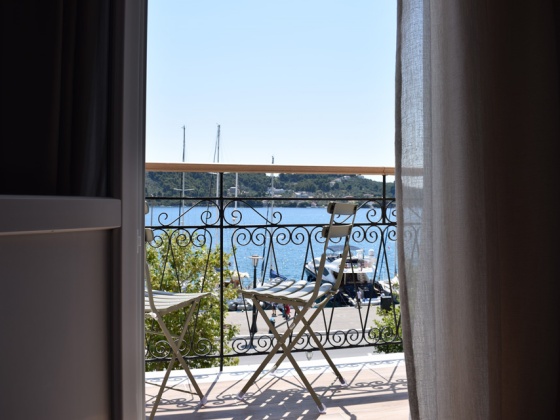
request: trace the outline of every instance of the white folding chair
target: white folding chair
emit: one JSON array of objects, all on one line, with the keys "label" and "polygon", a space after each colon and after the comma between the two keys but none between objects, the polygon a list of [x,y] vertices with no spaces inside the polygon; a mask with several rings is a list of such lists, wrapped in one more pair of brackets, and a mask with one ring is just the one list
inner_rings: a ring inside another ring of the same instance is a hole
[{"label": "white folding chair", "polygon": [[[282,349],[282,353],[270,371],[274,371],[286,357],[288,358],[318,407],[320,413],[325,413],[326,407],[323,405],[291,353],[292,350],[304,333],[308,333],[335,373],[342,385],[346,385],[345,381],[337,368],[334,364],[311,327],[312,323],[329,301],[337,292],[341,283],[346,262],[349,252],[349,243],[357,208],[356,204],[338,203],[329,203],[327,210],[330,215],[330,224],[323,227],[322,235],[325,239],[325,245],[320,261],[315,282],[287,280],[273,284],[268,284],[241,292],[243,296],[253,300],[254,305],[262,316],[277,341],[269,354],[262,362],[238,395],[238,399],[243,399],[245,394],[278,351]],[[295,313],[292,323],[282,336],[264,311],[261,302],[274,302],[293,306]],[[327,248],[331,242],[342,242],[344,246],[337,278],[334,284],[326,282],[322,285],[322,277],[327,255]],[[295,335],[295,328],[302,328]],[[287,345],[287,338],[294,335]]]},{"label": "white folding chair", "polygon": [[[166,340],[172,351],[172,355],[151,412],[150,419],[154,417],[161,399],[172,369],[176,361],[178,361],[187,375],[200,400],[199,406],[207,403],[207,398],[202,392],[180,351],[178,343],[181,343],[187,331],[188,326],[193,314],[201,299],[211,294],[209,292],[197,293],[173,293],[153,290],[151,280],[150,267],[145,259],[145,316],[156,320],[164,335]],[[166,325],[164,316],[179,310],[184,310],[186,319],[179,335],[174,337]],[[151,243],[154,239],[154,235],[152,229],[146,228],[145,233],[146,244]]]}]

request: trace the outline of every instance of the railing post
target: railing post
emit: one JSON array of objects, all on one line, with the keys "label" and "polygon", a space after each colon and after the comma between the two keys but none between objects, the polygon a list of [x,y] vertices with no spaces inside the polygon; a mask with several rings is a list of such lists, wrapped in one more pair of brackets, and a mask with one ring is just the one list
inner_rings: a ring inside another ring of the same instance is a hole
[{"label": "railing post", "polygon": [[386,209],[387,205],[387,201],[386,180],[386,175],[382,175],[382,204],[383,202],[382,209],[382,220],[384,223],[387,222],[387,214]]},{"label": "railing post", "polygon": [[225,213],[224,208],[224,197],[223,190],[224,192],[223,172],[218,172],[219,182],[219,226],[220,226],[219,230],[220,262],[220,336],[220,372],[223,371],[224,363],[224,307],[223,303],[224,297],[224,222]]}]

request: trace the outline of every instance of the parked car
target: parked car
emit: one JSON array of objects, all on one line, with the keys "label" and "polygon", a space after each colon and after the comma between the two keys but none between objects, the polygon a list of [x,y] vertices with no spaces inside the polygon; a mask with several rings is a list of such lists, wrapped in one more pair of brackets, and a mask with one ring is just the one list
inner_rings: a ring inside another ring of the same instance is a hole
[{"label": "parked car", "polygon": [[229,300],[226,302],[228,307],[229,312],[230,311],[246,311],[251,310],[253,309],[253,305],[250,299],[237,298],[235,299]]}]

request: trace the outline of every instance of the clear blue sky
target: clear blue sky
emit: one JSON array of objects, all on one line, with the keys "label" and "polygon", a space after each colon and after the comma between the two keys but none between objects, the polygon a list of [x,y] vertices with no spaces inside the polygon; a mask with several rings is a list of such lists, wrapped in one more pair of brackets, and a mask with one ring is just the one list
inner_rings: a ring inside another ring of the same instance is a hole
[{"label": "clear blue sky", "polygon": [[396,0],[150,0],[148,18],[147,135],[146,160],[150,162],[178,162],[182,160],[183,138],[182,125],[186,125],[186,162],[205,163],[214,161],[217,125],[221,126],[221,145],[220,162],[242,164],[270,164],[273,155],[277,164],[394,166],[394,87],[396,20]]}]

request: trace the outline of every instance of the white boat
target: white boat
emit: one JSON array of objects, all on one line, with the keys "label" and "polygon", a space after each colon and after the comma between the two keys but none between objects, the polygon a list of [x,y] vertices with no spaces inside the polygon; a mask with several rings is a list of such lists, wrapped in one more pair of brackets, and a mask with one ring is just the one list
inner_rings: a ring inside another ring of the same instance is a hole
[{"label": "white boat", "polygon": [[[344,274],[341,285],[354,285],[361,286],[372,282],[373,275],[375,268],[375,261],[372,250],[368,256],[364,257],[363,249],[355,246],[350,246],[350,255],[347,259],[344,270]],[[334,283],[337,277],[343,250],[341,246],[335,245],[327,249],[327,258],[324,269],[322,281]],[[320,262],[320,257],[316,257],[304,266],[308,281],[315,281],[317,277],[317,272]]]},{"label": "white boat", "polygon": [[389,295],[398,296],[399,288],[399,280],[397,275],[395,275],[392,279],[388,280],[379,280],[378,282],[381,286],[386,295]]}]

